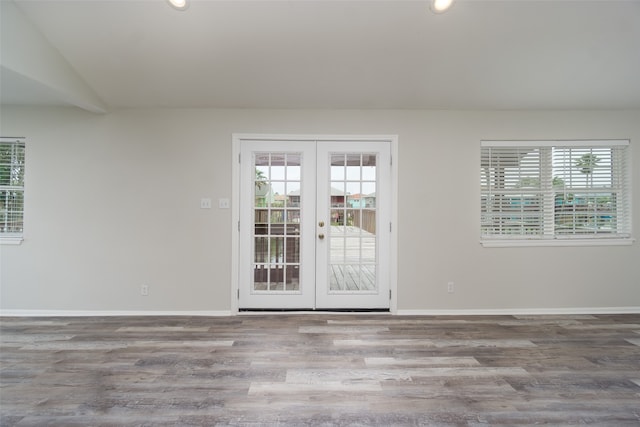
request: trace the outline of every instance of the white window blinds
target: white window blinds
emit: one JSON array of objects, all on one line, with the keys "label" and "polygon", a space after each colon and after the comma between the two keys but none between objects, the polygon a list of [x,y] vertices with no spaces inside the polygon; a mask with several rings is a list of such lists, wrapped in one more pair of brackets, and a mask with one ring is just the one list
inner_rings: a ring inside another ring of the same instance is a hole
[{"label": "white window blinds", "polygon": [[496,239],[564,239],[591,238],[630,238],[631,231],[629,157],[629,141],[481,141],[481,236],[483,240]]},{"label": "white window blinds", "polygon": [[0,137],[0,239],[17,238],[22,237],[23,227],[24,205],[24,184],[25,162],[25,144],[23,139],[17,138],[10,138]]}]

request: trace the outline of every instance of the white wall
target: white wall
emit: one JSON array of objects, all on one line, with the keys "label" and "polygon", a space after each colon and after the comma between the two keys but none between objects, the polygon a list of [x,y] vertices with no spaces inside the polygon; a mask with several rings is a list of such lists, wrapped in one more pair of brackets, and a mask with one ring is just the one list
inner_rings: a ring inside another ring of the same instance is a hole
[{"label": "white wall", "polygon": [[[0,134],[27,137],[27,154],[25,240],[21,246],[0,246],[0,307],[6,312],[21,310],[189,311],[222,312],[230,310],[232,212],[216,208],[218,198],[231,196],[231,134],[236,133],[359,134],[395,134],[399,135],[399,199],[398,310],[561,310],[640,307],[640,242],[623,247],[484,248],[479,245],[479,140],[484,139],[631,139],[633,148],[634,222],[636,237],[640,228],[640,147],[640,111],[566,112],[248,110],[182,109],[178,110],[123,110],[100,116],[71,108],[2,107]],[[215,209],[200,210],[200,197],[212,197]],[[146,283],[151,288],[149,297],[140,297],[140,285]],[[455,281],[456,293],[446,293],[446,282]]]}]

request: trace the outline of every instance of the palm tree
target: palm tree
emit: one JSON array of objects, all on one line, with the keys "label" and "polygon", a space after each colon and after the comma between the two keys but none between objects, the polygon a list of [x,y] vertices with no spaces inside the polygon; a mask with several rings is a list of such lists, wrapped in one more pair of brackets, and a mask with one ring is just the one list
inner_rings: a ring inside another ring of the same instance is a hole
[{"label": "palm tree", "polygon": [[[587,179],[587,187],[592,189],[593,185],[593,173],[600,159],[598,156],[592,153],[584,153],[580,158],[576,160],[576,167],[578,167],[581,173],[585,174]],[[584,214],[584,218],[583,220],[585,224],[589,224],[589,222],[595,220],[593,215],[588,214]],[[588,206],[590,198],[587,196],[587,206]]]},{"label": "palm tree", "polygon": [[262,171],[257,168],[255,168],[255,184],[258,189],[261,189],[265,184],[266,186],[266,177]]},{"label": "palm tree", "polygon": [[[593,173],[600,159],[598,156],[592,153],[586,153],[576,160],[576,167],[580,169],[581,173],[587,175],[587,186],[590,187],[593,185]],[[589,185],[589,178],[591,178],[591,185]]]}]

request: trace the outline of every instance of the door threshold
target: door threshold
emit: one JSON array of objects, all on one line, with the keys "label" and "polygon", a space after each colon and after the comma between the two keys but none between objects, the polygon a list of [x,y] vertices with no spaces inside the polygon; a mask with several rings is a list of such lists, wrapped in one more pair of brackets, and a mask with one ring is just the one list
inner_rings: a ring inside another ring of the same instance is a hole
[{"label": "door threshold", "polygon": [[324,313],[331,314],[355,314],[359,313],[368,314],[390,314],[390,308],[344,308],[322,309],[295,309],[291,308],[281,309],[267,308],[269,309],[253,308],[246,308],[240,309],[238,314],[318,314]]}]

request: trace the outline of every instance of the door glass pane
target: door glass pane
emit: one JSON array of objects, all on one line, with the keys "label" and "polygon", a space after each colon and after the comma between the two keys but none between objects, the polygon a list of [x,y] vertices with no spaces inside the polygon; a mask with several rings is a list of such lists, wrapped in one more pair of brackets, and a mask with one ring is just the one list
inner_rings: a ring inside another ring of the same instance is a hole
[{"label": "door glass pane", "polygon": [[331,209],[331,234],[344,234],[345,230],[344,226],[345,224],[344,210],[340,209]]},{"label": "door glass pane", "polygon": [[280,209],[273,209],[272,207],[271,212],[271,218],[270,222],[272,225],[277,224],[282,224],[284,221],[284,210]]},{"label": "door glass pane", "polygon": [[294,263],[294,264],[299,262],[300,258],[299,237],[288,237],[286,240],[286,262],[289,263]]},{"label": "door glass pane", "polygon": [[299,234],[300,224],[300,210],[294,210],[291,209],[287,210],[287,221],[288,229],[291,230],[298,230],[297,234],[298,232]]},{"label": "door glass pane", "polygon": [[354,180],[359,181],[361,178],[361,166],[362,168],[361,159],[361,154],[346,154],[346,180]]},{"label": "door glass pane", "polygon": [[274,153],[270,153],[271,161],[270,163],[271,171],[270,179],[274,181],[277,180],[284,180],[285,176],[286,154]]},{"label": "door glass pane", "polygon": [[346,186],[343,181],[332,181],[330,191],[331,191],[330,200],[330,207],[344,207],[345,201],[345,190]]},{"label": "door glass pane", "polygon": [[286,289],[289,290],[296,290],[296,291],[300,289],[300,269],[299,265],[286,265]]},{"label": "door glass pane", "polygon": [[331,264],[337,266],[344,262],[345,238],[336,236],[332,236],[330,240],[330,255],[329,259]]},{"label": "door glass pane", "polygon": [[301,172],[300,159],[298,158],[296,159],[288,159],[286,170],[286,179],[289,181],[301,180]]},{"label": "door glass pane", "polygon": [[270,260],[269,258],[270,263],[282,263],[284,259],[284,238],[280,237],[272,237],[269,239],[270,247]]},{"label": "door glass pane", "polygon": [[344,154],[331,154],[331,181],[343,181],[345,178],[345,170],[346,162]]},{"label": "door glass pane", "polygon": [[349,292],[360,291],[376,291],[376,265],[354,264],[332,264],[329,268],[330,291],[345,291]]},{"label": "door glass pane", "polygon": [[300,207],[300,197],[301,185],[299,181],[295,181],[291,182],[287,182],[285,202],[286,206],[292,208],[296,208]]},{"label": "door glass pane", "polygon": [[329,268],[329,285],[331,291],[341,290],[344,282],[344,277],[342,271],[342,266],[339,264],[330,263]]},{"label": "door glass pane", "polygon": [[271,199],[271,203],[273,207],[284,207],[285,203],[286,187],[286,182],[271,181],[271,188],[270,188],[272,195]]},{"label": "door glass pane", "polygon": [[375,255],[375,249],[376,241],[375,236],[371,235],[366,235],[361,238],[361,257],[362,265],[375,265],[376,258]]},{"label": "door glass pane", "polygon": [[375,273],[377,260],[376,207],[375,198],[377,173],[376,168],[376,154],[356,153],[339,154],[331,154],[330,195],[330,207],[331,227],[329,235],[329,292],[369,292],[378,290]]},{"label": "door glass pane", "polygon": [[252,291],[269,292],[298,292],[300,288],[300,219],[301,157],[301,153],[254,153],[255,176],[254,187],[254,227],[253,250],[254,270]]},{"label": "door glass pane", "polygon": [[270,274],[269,290],[274,291],[281,291],[285,290],[284,281],[284,265],[272,265],[270,268]]},{"label": "door glass pane", "polygon": [[268,239],[265,237],[254,237],[255,257],[255,263],[263,263],[267,262],[269,256],[268,245]]}]

